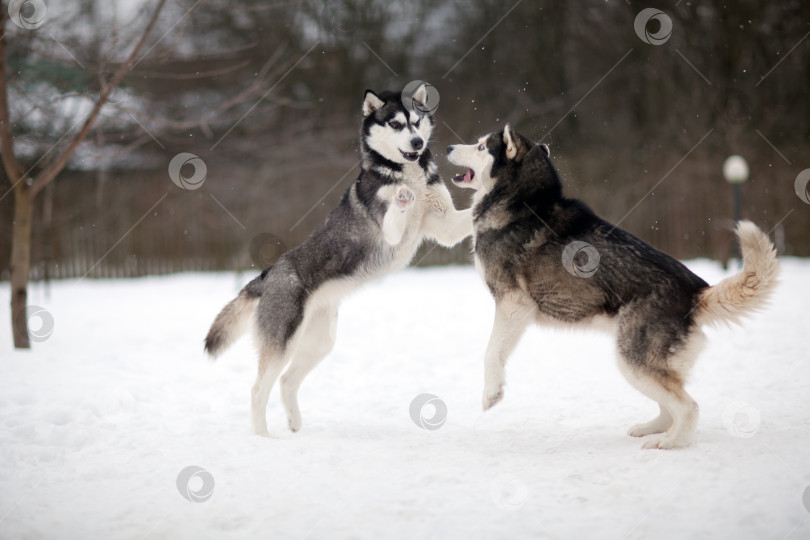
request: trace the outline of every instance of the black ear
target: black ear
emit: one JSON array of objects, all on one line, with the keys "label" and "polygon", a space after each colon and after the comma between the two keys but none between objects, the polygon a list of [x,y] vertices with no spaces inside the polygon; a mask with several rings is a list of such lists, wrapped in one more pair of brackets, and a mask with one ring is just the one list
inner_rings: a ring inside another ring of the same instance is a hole
[{"label": "black ear", "polygon": [[541,144],[539,145],[541,149],[545,154],[546,156],[550,157],[550,149],[548,144]]},{"label": "black ear", "polygon": [[371,90],[367,89],[365,92],[363,106],[363,114],[364,118],[368,116],[377,110],[384,106],[384,102]]}]

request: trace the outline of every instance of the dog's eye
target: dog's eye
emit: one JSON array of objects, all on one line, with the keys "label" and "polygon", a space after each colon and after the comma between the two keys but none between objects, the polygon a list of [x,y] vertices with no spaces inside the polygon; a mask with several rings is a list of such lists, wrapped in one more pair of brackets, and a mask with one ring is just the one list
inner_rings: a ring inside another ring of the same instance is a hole
[{"label": "dog's eye", "polygon": [[416,121],[412,123],[413,126],[417,128],[419,127],[421,120],[421,118]]},{"label": "dog's eye", "polygon": [[478,151],[482,151],[486,148],[485,147],[483,144],[479,144],[479,146],[477,148]]},{"label": "dog's eye", "polygon": [[400,122],[396,121],[390,121],[388,125],[394,129],[399,129],[403,126],[402,125]]}]

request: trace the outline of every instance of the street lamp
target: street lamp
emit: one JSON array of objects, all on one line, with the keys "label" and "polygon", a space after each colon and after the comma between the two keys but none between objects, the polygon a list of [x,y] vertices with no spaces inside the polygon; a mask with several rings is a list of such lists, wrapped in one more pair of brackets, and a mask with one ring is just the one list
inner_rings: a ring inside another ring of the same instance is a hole
[{"label": "street lamp", "polygon": [[[723,174],[726,181],[732,185],[733,191],[734,219],[737,224],[742,219],[741,196],[741,184],[745,182],[749,177],[749,168],[745,159],[739,155],[731,155],[723,162]],[[742,256],[737,247],[739,257],[741,262]]]},{"label": "street lamp", "polygon": [[732,185],[733,190],[734,210],[735,222],[739,222],[742,218],[741,213],[741,196],[740,187],[749,177],[749,168],[745,159],[739,155],[732,155],[725,160],[723,166],[723,174],[726,181]]}]

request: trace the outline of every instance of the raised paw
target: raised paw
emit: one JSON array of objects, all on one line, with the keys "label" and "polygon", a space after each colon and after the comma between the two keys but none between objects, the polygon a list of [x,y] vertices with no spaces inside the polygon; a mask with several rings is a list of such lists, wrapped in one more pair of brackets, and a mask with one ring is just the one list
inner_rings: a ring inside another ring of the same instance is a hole
[{"label": "raised paw", "polygon": [[291,432],[296,433],[301,429],[302,425],[302,420],[299,414],[297,417],[292,417],[288,418],[288,426]]},{"label": "raised paw", "polygon": [[503,388],[501,387],[493,392],[485,392],[483,398],[483,410],[485,411],[489,409],[498,403],[502,400],[504,395]]},{"label": "raised paw", "polygon": [[404,212],[408,207],[412,205],[415,200],[414,194],[405,186],[401,186],[397,191],[394,199],[394,203]]}]

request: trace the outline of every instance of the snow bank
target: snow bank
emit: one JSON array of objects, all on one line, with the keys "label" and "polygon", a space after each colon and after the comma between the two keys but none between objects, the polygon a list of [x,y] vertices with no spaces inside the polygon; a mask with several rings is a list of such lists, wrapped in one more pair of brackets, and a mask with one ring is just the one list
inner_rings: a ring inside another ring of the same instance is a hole
[{"label": "snow bank", "polygon": [[[53,334],[28,352],[12,352],[8,311],[0,309],[0,538],[195,538],[199,537],[348,538],[809,538],[810,517],[801,497],[810,483],[810,361],[806,339],[810,298],[810,261],[785,259],[783,281],[772,309],[749,320],[745,328],[709,330],[710,344],[698,362],[690,388],[702,411],[695,445],[680,451],[641,451],[641,441],[624,435],[628,426],[656,415],[657,407],[630,387],[617,371],[608,336],[535,328],[528,332],[509,362],[505,401],[484,415],[480,409],[484,351],[494,310],[492,300],[473,269],[464,267],[406,271],[367,287],[343,304],[335,350],[306,380],[299,395],[305,424],[299,434],[289,434],[276,390],[268,411],[271,439],[250,435],[248,411],[256,357],[246,337],[213,365],[202,357],[202,339],[214,315],[251,275],[191,274],[123,281],[73,280],[31,287],[30,303],[44,307],[53,317]],[[439,397],[448,409],[446,422],[437,430],[420,429],[408,415],[412,399],[425,392]],[[706,260],[688,264],[711,283],[723,278],[722,269]],[[191,465],[211,473],[180,480],[185,499],[178,488],[178,474]],[[8,306],[8,286],[0,290],[0,304]]]}]

